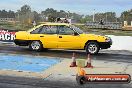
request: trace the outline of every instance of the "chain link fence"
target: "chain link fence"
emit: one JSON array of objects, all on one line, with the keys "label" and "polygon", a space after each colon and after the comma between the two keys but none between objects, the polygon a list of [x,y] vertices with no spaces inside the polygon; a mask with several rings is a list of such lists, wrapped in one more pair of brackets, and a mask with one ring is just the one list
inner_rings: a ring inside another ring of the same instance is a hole
[{"label": "chain link fence", "polygon": [[87,21],[85,25],[89,28],[103,29],[122,29],[122,22],[102,22],[104,23],[97,22]]}]

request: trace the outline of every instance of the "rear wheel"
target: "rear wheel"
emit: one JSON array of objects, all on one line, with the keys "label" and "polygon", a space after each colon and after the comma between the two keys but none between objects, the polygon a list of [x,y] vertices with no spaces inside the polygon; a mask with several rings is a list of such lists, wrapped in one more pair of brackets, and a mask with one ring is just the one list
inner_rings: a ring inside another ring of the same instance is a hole
[{"label": "rear wheel", "polygon": [[99,46],[97,42],[91,41],[93,42],[89,42],[86,46],[86,50],[87,54],[97,54],[99,51]]},{"label": "rear wheel", "polygon": [[35,51],[41,51],[43,48],[43,46],[41,42],[39,41],[31,41],[31,43],[29,45],[29,49]]}]

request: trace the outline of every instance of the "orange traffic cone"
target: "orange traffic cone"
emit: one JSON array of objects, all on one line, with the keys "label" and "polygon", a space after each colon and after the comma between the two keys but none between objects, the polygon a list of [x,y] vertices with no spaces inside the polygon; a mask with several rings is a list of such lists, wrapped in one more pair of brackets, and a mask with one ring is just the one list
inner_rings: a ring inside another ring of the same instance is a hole
[{"label": "orange traffic cone", "polygon": [[87,64],[85,67],[89,68],[93,68],[92,64],[91,63],[90,53],[89,55],[88,53]]},{"label": "orange traffic cone", "polygon": [[70,66],[71,67],[77,67],[76,62],[75,54],[74,52],[72,58],[72,62]]},{"label": "orange traffic cone", "polygon": [[80,67],[78,67],[78,75],[81,76],[85,76],[86,74],[85,70]]}]

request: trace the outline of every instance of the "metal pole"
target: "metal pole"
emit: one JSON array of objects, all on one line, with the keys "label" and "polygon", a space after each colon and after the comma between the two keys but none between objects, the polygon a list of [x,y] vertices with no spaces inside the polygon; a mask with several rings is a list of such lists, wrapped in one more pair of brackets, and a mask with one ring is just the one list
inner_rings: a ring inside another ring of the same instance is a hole
[{"label": "metal pole", "polygon": [[95,20],[95,10],[94,8],[93,15],[93,23]]},{"label": "metal pole", "polygon": [[106,23],[107,21],[107,12],[106,14]]}]

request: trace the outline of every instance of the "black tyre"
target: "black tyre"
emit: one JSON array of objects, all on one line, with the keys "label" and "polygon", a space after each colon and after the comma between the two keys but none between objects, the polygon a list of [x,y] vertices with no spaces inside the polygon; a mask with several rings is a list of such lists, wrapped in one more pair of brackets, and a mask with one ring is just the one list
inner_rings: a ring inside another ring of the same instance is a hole
[{"label": "black tyre", "polygon": [[98,43],[93,41],[91,42],[89,42],[86,46],[86,53],[89,54],[97,54],[98,53],[100,48],[99,47]]},{"label": "black tyre", "polygon": [[31,41],[29,45],[29,49],[35,51],[42,51],[43,47],[42,43],[39,41]]},{"label": "black tyre", "polygon": [[76,78],[77,84],[82,85],[86,83],[86,80],[84,76],[77,76],[76,74]]}]

